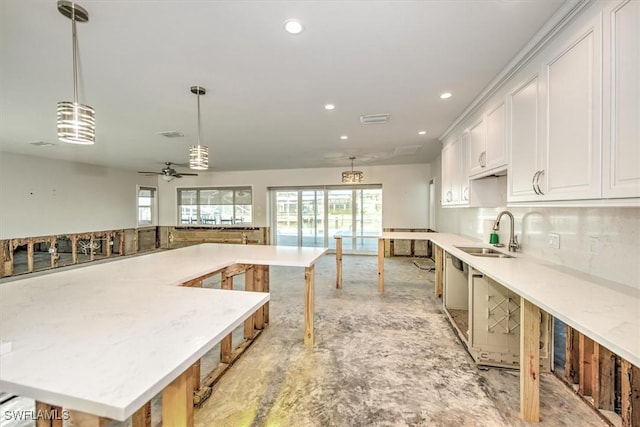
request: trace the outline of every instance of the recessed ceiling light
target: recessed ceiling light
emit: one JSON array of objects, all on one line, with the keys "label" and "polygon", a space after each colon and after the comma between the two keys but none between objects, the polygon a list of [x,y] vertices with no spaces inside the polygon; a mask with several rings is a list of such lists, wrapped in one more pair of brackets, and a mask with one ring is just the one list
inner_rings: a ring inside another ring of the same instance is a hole
[{"label": "recessed ceiling light", "polygon": [[447,99],[451,97],[453,95],[449,92],[444,92],[446,93],[442,93],[440,96],[441,99]]},{"label": "recessed ceiling light", "polygon": [[421,135],[426,135],[427,132],[423,130],[421,131],[419,131],[418,134]]},{"label": "recessed ceiling light", "polygon": [[343,135],[339,137],[341,138],[339,139],[346,140],[348,139],[348,136],[346,135]]},{"label": "recessed ceiling light", "polygon": [[323,107],[327,110],[331,110],[335,109],[335,105],[333,104],[327,104]]},{"label": "recessed ceiling light", "polygon": [[288,33],[293,34],[299,34],[304,30],[303,26],[301,22],[295,19],[290,19],[286,21],[285,20],[284,27],[285,29]]}]

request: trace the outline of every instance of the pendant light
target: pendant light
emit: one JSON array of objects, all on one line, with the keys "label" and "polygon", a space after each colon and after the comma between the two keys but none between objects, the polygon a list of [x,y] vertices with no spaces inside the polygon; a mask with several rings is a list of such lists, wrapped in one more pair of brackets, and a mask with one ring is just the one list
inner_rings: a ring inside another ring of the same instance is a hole
[{"label": "pendant light", "polygon": [[189,153],[189,168],[195,170],[208,170],[208,147],[201,145],[201,125],[200,102],[200,95],[206,95],[206,89],[199,86],[191,86],[190,90],[192,93],[197,95],[197,122],[198,130],[197,145],[190,146]]},{"label": "pendant light", "polygon": [[353,164],[356,157],[350,157],[351,163],[351,170],[342,172],[342,183],[361,183],[363,180],[363,171],[353,171]]},{"label": "pendant light", "polygon": [[77,144],[90,145],[95,143],[95,110],[90,106],[78,103],[77,74],[77,55],[78,51],[77,42],[76,22],[88,22],[89,18],[88,12],[80,6],[74,3],[68,1],[60,0],[57,4],[58,11],[63,15],[71,20],[72,24],[73,75],[73,80],[74,98],[73,102],[67,101],[58,102],[57,107],[57,131],[58,139],[62,142]]}]

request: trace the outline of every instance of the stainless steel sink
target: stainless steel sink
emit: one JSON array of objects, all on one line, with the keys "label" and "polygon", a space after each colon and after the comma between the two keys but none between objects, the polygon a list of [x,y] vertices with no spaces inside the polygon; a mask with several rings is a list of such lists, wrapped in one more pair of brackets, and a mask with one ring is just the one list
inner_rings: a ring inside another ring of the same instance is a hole
[{"label": "stainless steel sink", "polygon": [[513,258],[512,256],[495,250],[491,248],[475,247],[455,247],[458,249],[471,255],[476,256],[483,257],[506,258]]}]

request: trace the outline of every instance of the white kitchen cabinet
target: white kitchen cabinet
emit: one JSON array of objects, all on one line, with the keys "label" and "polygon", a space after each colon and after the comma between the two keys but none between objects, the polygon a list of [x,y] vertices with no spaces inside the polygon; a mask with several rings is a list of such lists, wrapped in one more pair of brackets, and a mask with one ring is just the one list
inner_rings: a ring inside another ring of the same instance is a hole
[{"label": "white kitchen cabinet", "polygon": [[554,41],[543,56],[540,70],[508,94],[509,111],[508,134],[510,153],[509,161],[508,202],[533,201],[557,201],[595,199],[601,198],[601,144],[600,119],[602,110],[600,20],[594,17],[584,26]]},{"label": "white kitchen cabinet", "polygon": [[604,54],[603,63],[604,77],[603,100],[604,109],[603,122],[603,198],[636,198],[640,196],[640,1],[621,1],[604,10]]},{"label": "white kitchen cabinet", "polygon": [[510,147],[510,153],[508,165],[508,202],[535,200],[539,193],[535,187],[535,178],[538,171],[545,168],[542,165],[543,157],[541,152],[542,148],[540,141],[540,109],[539,76],[536,74],[509,93],[507,101],[510,120],[508,139]]},{"label": "white kitchen cabinet", "polygon": [[[463,162],[464,152],[463,142],[462,138],[456,135],[449,138],[444,142],[442,152],[442,175],[441,202],[442,206],[457,206],[468,203],[468,179],[464,174]],[[467,200],[462,197],[465,196]]]},{"label": "white kitchen cabinet", "polygon": [[504,103],[500,103],[497,107],[491,109],[485,114],[475,123],[469,128],[470,139],[469,164],[470,165],[469,172],[471,178],[482,177],[503,170],[507,165],[506,148],[505,112]]}]

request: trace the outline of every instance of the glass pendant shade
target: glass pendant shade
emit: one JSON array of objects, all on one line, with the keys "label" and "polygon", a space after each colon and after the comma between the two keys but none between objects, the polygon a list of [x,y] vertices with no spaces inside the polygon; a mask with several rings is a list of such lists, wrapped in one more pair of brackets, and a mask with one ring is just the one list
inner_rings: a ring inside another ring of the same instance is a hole
[{"label": "glass pendant shade", "polygon": [[74,102],[66,101],[62,101],[57,103],[57,131],[58,139],[62,142],[87,145],[94,144],[95,140],[95,111],[92,107]]},{"label": "glass pendant shade", "polygon": [[200,144],[202,134],[200,104],[200,96],[206,94],[206,89],[200,86],[191,86],[190,91],[197,96],[197,129],[198,133],[197,140],[197,145],[190,146],[189,151],[189,168],[195,170],[207,170],[209,167],[209,158],[208,147]]},{"label": "glass pendant shade", "polygon": [[348,171],[342,172],[342,183],[359,183],[363,182],[363,172],[359,171],[355,171],[351,170],[353,171]]},{"label": "glass pendant shade", "polygon": [[355,159],[355,157],[350,157],[351,163],[351,170],[342,172],[342,183],[360,183],[364,180],[364,176],[362,171],[353,171],[353,162]]},{"label": "glass pendant shade", "polygon": [[73,67],[73,82],[74,98],[73,102],[69,101],[62,101],[57,103],[57,132],[58,138],[61,142],[86,145],[94,144],[95,140],[95,111],[92,107],[78,103],[78,89],[77,84],[78,76],[77,55],[78,51],[77,44],[77,39],[76,22],[89,22],[89,14],[85,9],[75,3],[64,0],[59,0],[57,4],[58,11],[63,15],[71,20],[72,24],[72,45]]},{"label": "glass pendant shade", "polygon": [[189,151],[189,165],[190,169],[197,170],[208,170],[208,147],[201,145],[191,145]]}]

